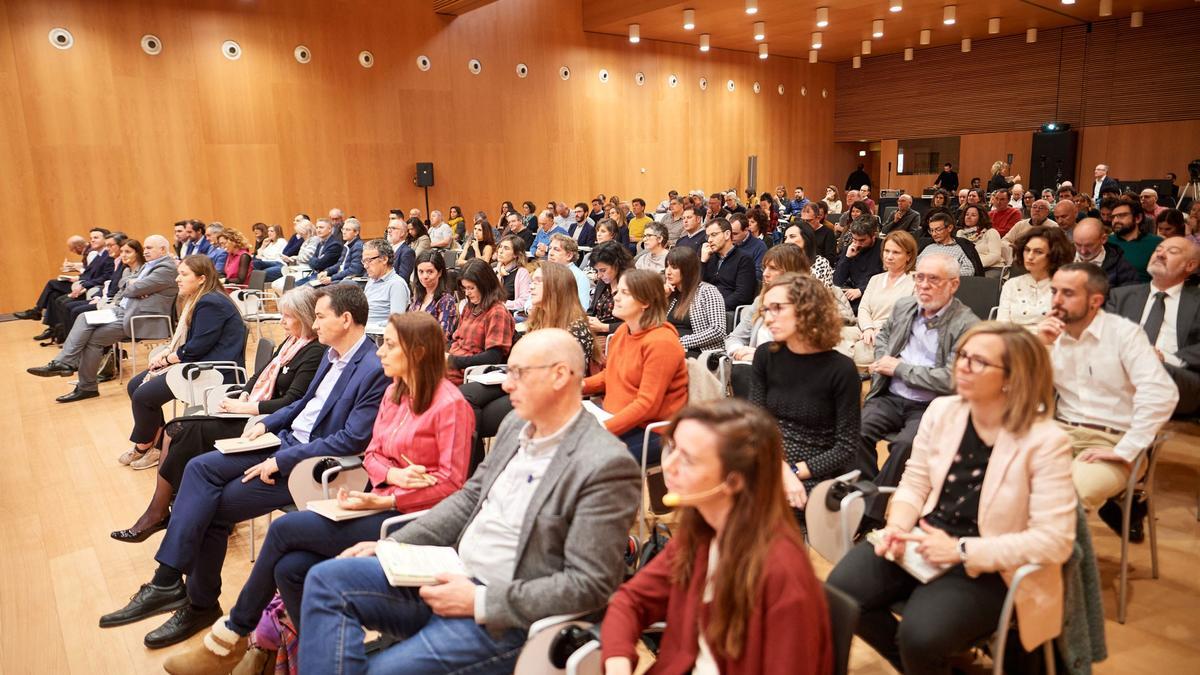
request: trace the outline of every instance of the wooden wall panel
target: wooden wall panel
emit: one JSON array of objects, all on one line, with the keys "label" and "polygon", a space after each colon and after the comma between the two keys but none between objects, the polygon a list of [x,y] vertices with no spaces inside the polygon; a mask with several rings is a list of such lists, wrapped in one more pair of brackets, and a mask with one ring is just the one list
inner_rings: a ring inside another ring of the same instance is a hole
[{"label": "wooden wall panel", "polygon": [[[363,219],[367,235],[381,234],[388,209],[425,205],[412,180],[414,162],[434,161],[438,185],[429,191],[433,208],[484,209],[493,217],[501,200],[587,199],[598,192],[658,201],[667,190],[744,188],[746,156],[759,155],[759,189],[779,183],[817,185],[844,171],[845,153],[833,144],[834,65],[716,50],[702,56],[693,47],[583,32],[580,3],[555,0],[503,0],[484,4],[457,18],[434,13],[432,2],[376,2],[372,0],[108,0],[0,0],[0,163],[6,168],[0,198],[5,214],[20,214],[34,256],[23,246],[0,247],[0,268],[15,273],[0,291],[0,312],[24,308],[61,259],[63,239],[96,224],[141,236],[168,232],[173,221],[190,216],[246,229],[255,221],[287,223],[297,211],[319,216],[335,205]],[[73,31],[77,45],[67,52],[51,48],[46,33],[59,24]],[[163,54],[150,58],[137,44],[144,32],[162,38]],[[240,61],[225,60],[218,48],[225,39],[236,39],[244,50]],[[296,64],[291,50],[301,43],[312,49],[312,63]],[[366,48],[376,56],[373,69],[360,68],[356,54]],[[432,58],[433,69],[421,73],[414,62],[421,53]],[[471,57],[485,64],[479,77],[466,69]],[[567,83],[556,75],[561,64],[574,71]],[[518,61],[530,66],[524,80],[513,72]],[[610,70],[610,82],[599,82],[599,68]],[[636,71],[646,73],[645,86],[633,83]],[[681,80],[675,89],[665,83],[672,72]],[[696,85],[701,75],[710,79],[707,92]]]}]

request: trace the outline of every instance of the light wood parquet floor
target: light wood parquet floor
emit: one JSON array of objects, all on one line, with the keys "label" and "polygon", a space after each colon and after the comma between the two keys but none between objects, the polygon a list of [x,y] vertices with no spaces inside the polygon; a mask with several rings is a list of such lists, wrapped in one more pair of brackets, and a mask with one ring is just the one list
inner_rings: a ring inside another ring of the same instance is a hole
[{"label": "light wood parquet floor", "polygon": [[[60,673],[96,675],[162,672],[160,664],[170,650],[150,651],[142,647],[143,636],[166,617],[103,631],[96,626],[99,615],[117,608],[153,574],[153,554],[163,535],[134,546],[113,541],[108,532],[130,525],[144,507],[153,488],[155,471],[135,472],[117,464],[116,457],[126,449],[131,417],[123,384],[101,384],[102,397],[72,404],[55,404],[54,397],[70,390],[67,378],[40,379],[24,373],[25,368],[47,362],[54,352],[29,340],[41,326],[25,321],[0,323],[0,543],[0,672],[6,675]],[[1200,526],[1196,514],[1200,469],[1200,431],[1171,440],[1158,466],[1161,578],[1150,580],[1148,543],[1133,547],[1129,615],[1125,626],[1115,622],[1119,540],[1097,520],[1093,529],[1103,582],[1109,658],[1095,672],[1113,674],[1200,672]],[[225,567],[223,604],[228,607],[249,572],[248,525],[243,523],[233,535]],[[850,666],[855,673],[893,673],[866,645],[856,642]],[[830,567],[814,554],[817,571],[823,577]]]}]

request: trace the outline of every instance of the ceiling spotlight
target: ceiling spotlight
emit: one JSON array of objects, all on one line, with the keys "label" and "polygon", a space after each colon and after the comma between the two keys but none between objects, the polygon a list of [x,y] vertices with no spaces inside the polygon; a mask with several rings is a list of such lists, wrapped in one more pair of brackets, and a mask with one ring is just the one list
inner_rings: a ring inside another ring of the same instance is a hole
[{"label": "ceiling spotlight", "polygon": [[1029,28],[1026,32],[1026,43],[1036,43],[1038,38],[1038,32],[1037,28]]},{"label": "ceiling spotlight", "polygon": [[815,50],[816,49],[820,49],[822,46],[822,32],[818,31],[812,33],[811,40],[811,48]]},{"label": "ceiling spotlight", "polygon": [[971,38],[964,38],[961,43],[961,51],[964,53],[969,53],[971,50]]},{"label": "ceiling spotlight", "polygon": [[871,40],[863,40],[861,43],[861,51],[863,55],[869,55],[871,52]]},{"label": "ceiling spotlight", "polygon": [[988,19],[988,34],[998,34],[1000,31],[1000,19],[997,17],[993,17]]},{"label": "ceiling spotlight", "polygon": [[872,38],[879,38],[883,37],[884,33],[884,21],[881,19],[877,19],[872,22]]},{"label": "ceiling spotlight", "polygon": [[818,62],[818,50],[810,50],[808,60],[810,64],[814,64]]},{"label": "ceiling spotlight", "polygon": [[914,48],[906,48],[904,51],[904,61],[912,61],[914,56]]},{"label": "ceiling spotlight", "polygon": [[852,60],[852,67],[855,69],[861,69],[861,57],[856,55]]},{"label": "ceiling spotlight", "polygon": [[816,11],[816,26],[823,28],[829,26],[829,11],[828,7],[818,7]]},{"label": "ceiling spotlight", "polygon": [[944,7],[943,16],[943,25],[954,25],[956,22],[956,5],[948,5]]},{"label": "ceiling spotlight", "polygon": [[753,27],[754,37],[755,41],[761,41],[765,39],[765,22],[755,22]]},{"label": "ceiling spotlight", "polygon": [[903,8],[902,4],[902,0],[890,0],[889,5],[889,11],[893,13],[901,12]]},{"label": "ceiling spotlight", "polygon": [[758,13],[758,4],[757,0],[746,0],[745,7],[745,13],[752,15]]},{"label": "ceiling spotlight", "polygon": [[629,39],[630,43],[636,44],[640,42],[640,24],[630,24],[628,28],[629,32]]},{"label": "ceiling spotlight", "polygon": [[702,52],[708,52],[710,49],[710,34],[705,33],[700,35],[699,42],[699,50]]},{"label": "ceiling spotlight", "polygon": [[758,52],[759,58],[764,60],[768,58],[768,43],[760,43]]},{"label": "ceiling spotlight", "polygon": [[689,9],[683,9],[683,30],[693,30],[695,27],[695,9]]},{"label": "ceiling spotlight", "polygon": [[1063,5],[1073,5],[1075,4],[1075,0],[1061,0]]},{"label": "ceiling spotlight", "polygon": [[1131,13],[1130,22],[1130,26],[1133,28],[1139,28],[1143,26],[1144,15],[1143,11],[1135,11]]},{"label": "ceiling spotlight", "polygon": [[1100,0],[1099,7],[1099,16],[1104,17],[1111,16],[1113,12],[1113,5],[1112,0]]},{"label": "ceiling spotlight", "polygon": [[931,36],[932,34],[930,29],[921,29],[919,36],[919,43],[922,45],[927,45],[931,44]]}]

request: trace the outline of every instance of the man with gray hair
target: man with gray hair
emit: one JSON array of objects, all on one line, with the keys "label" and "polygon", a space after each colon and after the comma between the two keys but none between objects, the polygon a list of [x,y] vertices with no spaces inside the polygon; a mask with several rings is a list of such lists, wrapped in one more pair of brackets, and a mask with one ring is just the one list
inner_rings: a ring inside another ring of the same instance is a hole
[{"label": "man with gray hair", "polygon": [[[968,307],[954,296],[959,286],[960,267],[955,257],[940,253],[929,253],[917,261],[914,295],[901,298],[894,306],[891,316],[875,337],[875,360],[869,367],[873,382],[864,403],[860,427],[861,445],[856,468],[862,471],[863,478],[882,486],[898,486],[922,417],[932,398],[954,394],[952,350],[962,334],[979,320]],[[894,433],[883,469],[878,468],[877,442]],[[874,499],[868,506],[867,520],[882,522],[883,501]],[[865,521],[863,527],[874,528]]]},{"label": "man with gray hair", "polygon": [[364,268],[362,263],[363,253],[363,243],[360,237],[361,226],[357,218],[349,218],[342,224],[342,233],[343,247],[340,259],[334,268],[321,272],[318,276],[318,285],[341,282],[347,279],[363,276]]},{"label": "man with gray hair", "polygon": [[428,232],[430,239],[432,248],[443,250],[448,250],[453,248],[454,240],[454,232],[452,227],[443,220],[443,213],[439,210],[431,210],[430,214]]},{"label": "man with gray hair", "polygon": [[538,214],[537,221],[539,227],[528,252],[531,258],[545,259],[548,253],[552,236],[556,234],[568,234],[566,230],[557,225],[553,212],[549,210],[544,210]]},{"label": "man with gray hair", "polygon": [[1030,217],[1017,222],[1002,238],[1008,257],[1011,257],[1012,247],[1020,237],[1031,228],[1041,226],[1056,226],[1056,222],[1049,219],[1051,208],[1050,203],[1044,199],[1037,199],[1030,205]]},{"label": "man with gray hair", "polygon": [[[176,285],[177,265],[171,253],[171,243],[163,236],[151,235],[144,241],[143,250],[146,262],[137,275],[124,277],[113,300],[112,316],[110,321],[93,323],[99,315],[92,312],[81,314],[74,323],[61,350],[47,365],[28,369],[28,373],[43,377],[69,376],[77,371],[78,381],[75,390],[56,399],[61,404],[99,396],[97,374],[104,349],[134,335],[133,318],[145,315],[171,315],[178,290]],[[138,337],[144,339],[159,339],[169,337],[170,331],[165,320],[138,322]]]},{"label": "man with gray hair", "polygon": [[917,238],[921,232],[921,216],[912,208],[913,200],[911,195],[904,193],[897,198],[897,206],[891,217],[883,225],[880,235],[885,236],[894,231],[905,231]]},{"label": "man with gray hair", "polygon": [[204,236],[207,240],[209,244],[209,248],[204,252],[212,261],[217,271],[219,276],[224,276],[224,271],[228,253],[218,242],[225,229],[221,222],[211,222],[205,230]]},{"label": "man with gray hair", "polygon": [[367,325],[369,331],[386,323],[391,314],[406,312],[410,298],[408,284],[395,271],[393,267],[394,248],[384,239],[374,239],[362,245],[361,262],[368,278],[364,290],[369,306]]}]

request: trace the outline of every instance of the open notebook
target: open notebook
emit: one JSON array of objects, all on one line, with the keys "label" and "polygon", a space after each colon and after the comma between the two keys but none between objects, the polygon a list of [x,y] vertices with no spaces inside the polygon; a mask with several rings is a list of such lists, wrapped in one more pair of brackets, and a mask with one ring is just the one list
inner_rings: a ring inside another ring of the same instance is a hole
[{"label": "open notebook", "polygon": [[272,448],[280,446],[282,441],[274,434],[269,432],[253,440],[248,440],[242,437],[217,440],[214,444],[217,450],[223,454],[234,454]]},{"label": "open notebook", "polygon": [[397,587],[409,587],[436,584],[435,574],[467,574],[465,567],[454,548],[438,546],[421,546],[400,543],[390,539],[382,539],[377,544],[376,555],[390,584]]},{"label": "open notebook", "polygon": [[360,518],[390,510],[386,508],[380,509],[347,509],[340,506],[337,498],[312,500],[306,502],[306,509],[324,517],[331,521],[338,522]]},{"label": "open notebook", "polygon": [[[916,541],[907,541],[904,554],[900,560],[892,560],[903,569],[923,584],[927,583],[943,575],[952,566],[933,564],[929,562],[916,550],[919,545]],[[870,543],[875,544],[882,540],[882,530],[876,530],[867,534],[866,538]],[[923,533],[920,527],[914,527],[911,532],[915,534]]]}]

